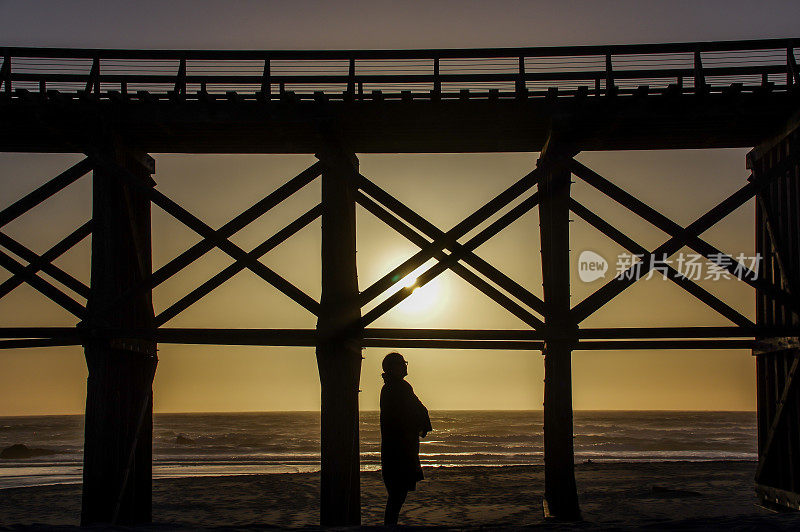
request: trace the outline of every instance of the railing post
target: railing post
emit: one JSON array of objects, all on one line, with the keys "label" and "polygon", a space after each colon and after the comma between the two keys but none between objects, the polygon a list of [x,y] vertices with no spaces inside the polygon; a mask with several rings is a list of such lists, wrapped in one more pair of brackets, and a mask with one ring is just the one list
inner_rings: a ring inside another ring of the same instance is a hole
[{"label": "railing post", "polygon": [[606,95],[611,96],[616,94],[616,88],[613,73],[613,68],[611,52],[606,55],[605,63],[606,85]]},{"label": "railing post", "polygon": [[706,84],[704,75],[701,55],[700,51],[694,51],[694,76],[695,94],[701,94],[705,93],[706,89]]},{"label": "railing post", "polygon": [[93,176],[93,222],[90,295],[87,306],[87,327],[90,337],[85,344],[85,354],[88,368],[81,524],[86,525],[100,523],[137,524],[151,521],[152,478],[152,384],[157,362],[155,341],[111,336],[110,329],[150,329],[154,323],[151,290],[142,291],[125,306],[112,313],[103,311],[127,290],[151,274],[151,234],[150,201],[145,194],[125,185],[115,171],[127,171],[150,185],[155,162],[146,154],[113,145],[99,155],[110,163],[96,167]]},{"label": "railing post", "polygon": [[[539,211],[544,299],[546,310],[545,322],[547,333],[544,351],[545,376],[544,391],[544,431],[545,495],[543,503],[545,516],[565,520],[580,520],[580,514],[574,470],[572,394],[571,389],[571,352],[577,341],[577,327],[570,318],[569,202],[571,174],[569,170],[555,169],[546,173],[539,183],[538,189],[540,197]],[[549,159],[556,154],[549,151],[542,156]],[[544,164],[548,164],[547,160],[540,160]]]},{"label": "railing post", "polygon": [[4,86],[6,95],[10,98],[12,93],[11,70],[11,56],[7,51],[4,55],[2,67],[0,67],[0,85]]},{"label": "railing post", "polygon": [[97,95],[99,95],[100,89],[99,77],[100,67],[100,61],[99,57],[95,57],[93,60],[88,79],[85,87],[85,91],[87,95],[93,92]]},{"label": "railing post", "polygon": [[434,59],[433,74],[434,77],[433,92],[434,97],[438,99],[441,95],[441,89],[440,66],[440,59],[437,55]]},{"label": "railing post", "polygon": [[348,73],[348,84],[347,91],[349,95],[354,96],[355,94],[355,58],[351,57],[349,60]]},{"label": "railing post", "polygon": [[174,88],[175,94],[178,97],[186,97],[186,85],[187,67],[185,58],[180,58],[179,65]]},{"label": "railing post", "polygon": [[525,72],[525,56],[520,56],[518,60],[518,79],[516,83],[516,92],[519,98],[525,97],[526,93]]},{"label": "railing post", "polygon": [[355,180],[352,175],[358,171],[358,160],[354,155],[330,149],[316,155],[325,165],[322,175],[322,284],[321,307],[317,325],[318,336],[316,353],[321,385],[321,468],[320,523],[324,526],[347,526],[360,525],[359,430],[358,399],[361,363],[360,333],[355,329],[360,318],[359,296],[356,262]]},{"label": "railing post", "polygon": [[798,66],[796,60],[794,56],[793,50],[790,46],[787,50],[787,86],[796,85],[800,85],[800,71],[798,71]]},{"label": "railing post", "polygon": [[271,61],[269,57],[266,57],[264,61],[263,73],[262,77],[261,88],[261,93],[264,99],[269,102],[271,98]]}]

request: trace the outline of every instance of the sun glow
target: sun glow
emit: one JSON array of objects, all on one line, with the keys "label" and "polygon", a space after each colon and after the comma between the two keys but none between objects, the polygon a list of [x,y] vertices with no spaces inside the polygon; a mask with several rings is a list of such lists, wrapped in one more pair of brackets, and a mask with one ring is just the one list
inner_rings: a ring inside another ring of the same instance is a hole
[{"label": "sun glow", "polygon": [[[392,286],[374,300],[373,304],[377,305],[402,291],[404,298],[388,311],[378,326],[395,327],[432,327],[431,322],[452,311],[452,296],[451,287],[446,274],[436,276],[427,283],[420,284],[420,279],[435,264],[435,260],[431,260],[403,276],[395,272],[391,280]],[[388,271],[393,271],[408,258],[405,250],[394,250],[386,253],[383,260],[375,263],[375,272],[368,276],[379,278]],[[364,309],[368,312],[371,307]]]},{"label": "sun glow", "polygon": [[442,301],[443,296],[439,279],[435,279],[421,286],[416,274],[412,273],[404,278],[398,283],[411,292],[402,303],[398,305],[397,310],[406,315],[410,315],[419,316],[436,312]]}]

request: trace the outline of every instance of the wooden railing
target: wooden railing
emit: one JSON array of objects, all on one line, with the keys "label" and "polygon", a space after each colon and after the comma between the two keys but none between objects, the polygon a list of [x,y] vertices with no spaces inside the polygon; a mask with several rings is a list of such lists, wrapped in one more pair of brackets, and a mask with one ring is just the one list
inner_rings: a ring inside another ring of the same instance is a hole
[{"label": "wooden railing", "polygon": [[764,40],[633,45],[473,49],[313,51],[285,51],[117,50],[111,49],[1,48],[0,91],[6,98],[23,97],[32,93],[63,97],[197,99],[237,96],[252,99],[272,100],[281,98],[358,100],[395,99],[520,98],[559,95],[591,96],[774,91],[787,91],[800,85],[794,48],[800,46],[800,39],[772,39]]}]

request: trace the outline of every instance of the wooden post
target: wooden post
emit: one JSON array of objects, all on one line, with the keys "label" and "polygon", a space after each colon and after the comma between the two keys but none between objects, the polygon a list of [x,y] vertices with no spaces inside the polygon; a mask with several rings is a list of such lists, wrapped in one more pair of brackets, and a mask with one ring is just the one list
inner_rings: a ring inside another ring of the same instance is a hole
[{"label": "wooden post", "polygon": [[316,352],[321,385],[321,470],[320,523],[325,526],[360,525],[359,428],[358,393],[362,357],[357,327],[360,317],[359,296],[356,262],[355,186],[352,174],[358,170],[358,161],[354,155],[335,151],[316,154],[325,165],[322,177],[322,285],[321,308],[317,326],[318,339]]},{"label": "wooden post", "polygon": [[544,431],[545,497],[543,503],[545,516],[566,520],[579,520],[580,516],[574,472],[572,397],[571,390],[571,352],[577,341],[577,326],[570,319],[569,203],[570,191],[570,170],[556,169],[547,174],[539,183],[540,204],[539,209],[544,298],[546,313],[547,338],[544,351],[545,373],[544,396]]},{"label": "wooden post", "polygon": [[[103,310],[130,287],[151,273],[151,234],[150,201],[145,195],[130,188],[109,167],[99,166],[93,173],[93,223],[90,295],[87,306],[88,314],[87,325],[92,339],[86,341],[85,350],[88,370],[81,524],[85,525],[99,523],[139,524],[151,521],[152,470],[152,382],[157,362],[155,342],[130,338],[110,338],[103,331],[110,328],[147,329],[153,325],[151,290],[141,292],[126,305],[109,312]],[[100,156],[150,183],[155,162],[146,154],[114,146],[105,150]]]},{"label": "wooden post", "polygon": [[[755,476],[756,491],[762,505],[780,511],[800,508],[800,441],[797,420],[800,409],[800,343],[795,336],[762,335],[752,355],[756,355],[758,443],[759,461]],[[784,292],[796,295],[800,281],[800,201],[800,169],[800,132],[795,121],[789,121],[781,133],[752,150],[747,157],[747,166],[754,172],[750,180],[755,183],[770,182],[756,194],[756,254],[761,257],[760,267],[755,269],[760,279]],[[798,314],[766,291],[758,289],[756,293],[756,322],[759,327],[774,328],[796,328],[800,319]]]}]

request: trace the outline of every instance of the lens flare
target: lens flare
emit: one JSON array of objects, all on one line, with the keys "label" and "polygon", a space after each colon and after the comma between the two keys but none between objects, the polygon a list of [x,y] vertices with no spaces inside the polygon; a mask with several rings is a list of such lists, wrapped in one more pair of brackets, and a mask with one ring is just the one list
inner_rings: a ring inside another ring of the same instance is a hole
[{"label": "lens flare", "polygon": [[408,316],[417,316],[434,312],[437,310],[441,297],[439,280],[435,279],[421,286],[419,284],[418,277],[414,274],[410,274],[401,280],[400,284],[406,289],[410,289],[412,293],[403,302],[398,305],[397,311]]}]

